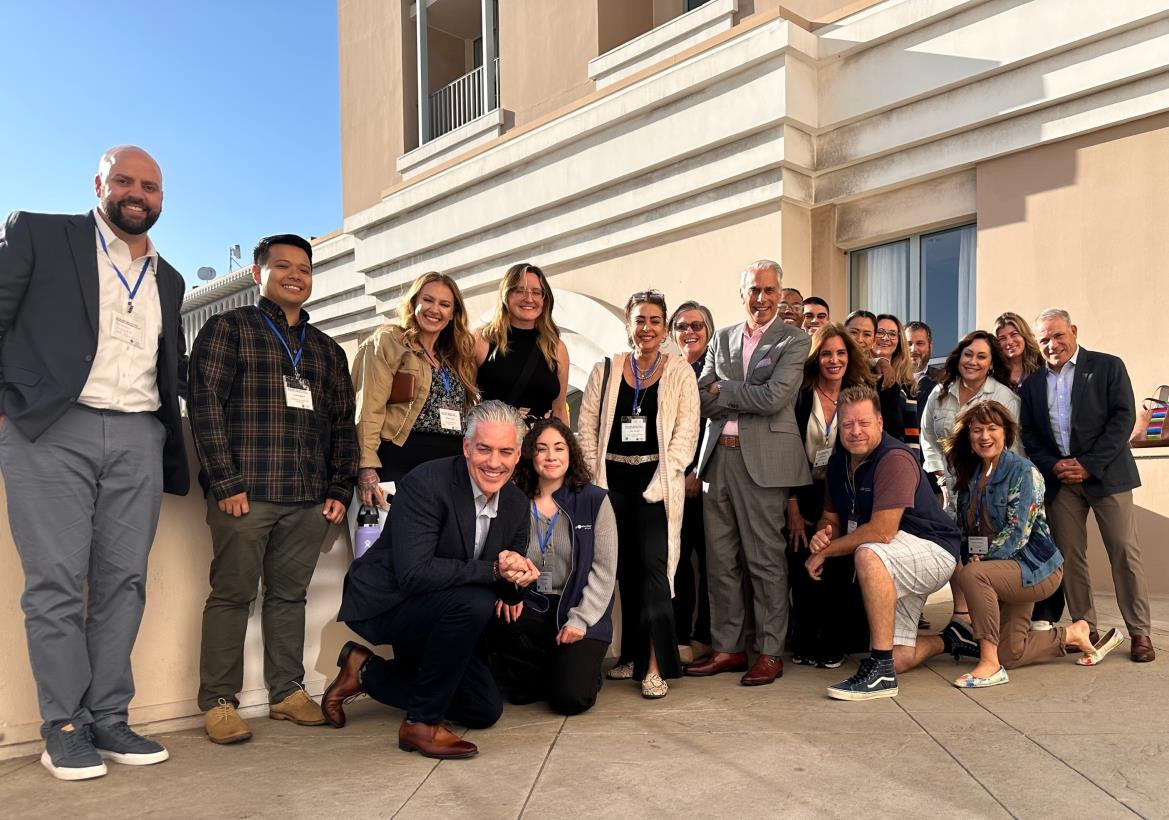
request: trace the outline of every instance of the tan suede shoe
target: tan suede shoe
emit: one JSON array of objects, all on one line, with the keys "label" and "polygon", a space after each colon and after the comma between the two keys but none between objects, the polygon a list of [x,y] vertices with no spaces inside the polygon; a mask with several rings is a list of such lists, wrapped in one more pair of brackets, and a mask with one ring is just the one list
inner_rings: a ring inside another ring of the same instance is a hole
[{"label": "tan suede shoe", "polygon": [[204,716],[205,730],[208,737],[212,742],[219,744],[229,744],[243,741],[251,738],[252,734],[244,720],[240,717],[233,704],[221,698],[217,706],[207,711]]},{"label": "tan suede shoe", "polygon": [[270,705],[269,717],[278,720],[289,720],[299,725],[312,726],[325,724],[326,720],[319,704],[314,701],[302,690],[299,689],[279,703]]}]

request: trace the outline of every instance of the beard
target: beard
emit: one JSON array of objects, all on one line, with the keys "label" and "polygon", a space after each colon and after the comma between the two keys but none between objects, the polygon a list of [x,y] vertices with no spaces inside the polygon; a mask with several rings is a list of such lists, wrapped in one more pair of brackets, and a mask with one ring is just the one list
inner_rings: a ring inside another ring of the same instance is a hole
[{"label": "beard", "polygon": [[[144,201],[127,197],[117,201],[108,198],[102,202],[104,214],[111,224],[130,235],[140,235],[146,233],[156,222],[162,211],[152,211]],[[144,208],[144,213],[140,216],[130,216],[123,210],[126,205],[136,205]]]}]

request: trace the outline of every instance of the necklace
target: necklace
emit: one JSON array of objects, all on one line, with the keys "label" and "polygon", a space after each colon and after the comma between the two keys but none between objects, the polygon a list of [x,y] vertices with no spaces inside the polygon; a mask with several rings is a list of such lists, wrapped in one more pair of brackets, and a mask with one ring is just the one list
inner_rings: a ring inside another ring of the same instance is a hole
[{"label": "necklace", "polygon": [[637,376],[641,380],[647,380],[656,371],[657,367],[661,360],[662,354],[659,352],[654,362],[648,369],[643,372],[638,366],[636,357],[631,357],[631,362]]},{"label": "necklace", "polygon": [[838,403],[838,399],[835,399],[828,395],[820,386],[817,381],[816,388],[817,392],[825,399],[829,402],[835,407]]}]

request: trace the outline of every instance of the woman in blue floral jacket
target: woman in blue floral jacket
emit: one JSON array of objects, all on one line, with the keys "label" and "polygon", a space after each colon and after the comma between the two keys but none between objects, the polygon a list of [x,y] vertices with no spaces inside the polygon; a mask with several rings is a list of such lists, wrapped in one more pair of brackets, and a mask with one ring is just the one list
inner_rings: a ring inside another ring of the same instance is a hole
[{"label": "woman in blue floral jacket", "polygon": [[973,670],[954,681],[955,687],[972,688],[1004,684],[1009,680],[1006,670],[1065,655],[1067,645],[1085,652],[1079,662],[1084,665],[1096,664],[1125,637],[1113,629],[1094,646],[1089,639],[1090,627],[1084,620],[1045,631],[1029,630],[1033,604],[1053,593],[1063,578],[1063,558],[1050,534],[1043,505],[1044,481],[1036,467],[1009,448],[1018,440],[1019,428],[1010,410],[994,400],[969,406],[958,417],[945,451],[955,483],[959,527],[964,535],[963,560],[968,562],[958,579],[970,607],[974,637],[979,641],[980,659]]}]

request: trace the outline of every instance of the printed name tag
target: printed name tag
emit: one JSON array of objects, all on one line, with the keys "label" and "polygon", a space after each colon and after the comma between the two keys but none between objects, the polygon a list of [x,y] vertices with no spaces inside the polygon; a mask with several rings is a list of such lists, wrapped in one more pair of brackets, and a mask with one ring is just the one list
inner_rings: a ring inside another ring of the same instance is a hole
[{"label": "printed name tag", "polygon": [[307,381],[289,376],[284,376],[284,384],[287,406],[292,408],[310,410],[314,410],[312,396]]},{"label": "printed name tag", "polygon": [[621,419],[621,441],[624,443],[645,442],[647,434],[647,421],[645,417],[639,416],[623,416]]},{"label": "printed name tag", "polygon": [[858,526],[857,521],[850,519],[847,523],[847,533],[850,534],[854,532]]},{"label": "printed name tag", "polygon": [[440,425],[442,430],[457,431],[462,432],[461,418],[461,414],[459,410],[444,408],[439,408]]},{"label": "printed name tag", "polygon": [[832,448],[824,448],[817,450],[813,465],[816,469],[827,465],[832,453]]},{"label": "printed name tag", "polygon": [[970,555],[975,555],[982,556],[988,554],[989,550],[989,541],[988,537],[982,536],[970,536],[968,539],[968,547]]},{"label": "printed name tag", "polygon": [[144,327],[142,322],[132,315],[113,313],[110,333],[113,338],[127,343],[139,348],[144,347]]},{"label": "printed name tag", "polygon": [[541,573],[537,580],[537,591],[544,594],[550,594],[553,590],[551,575],[542,568],[541,569]]}]

